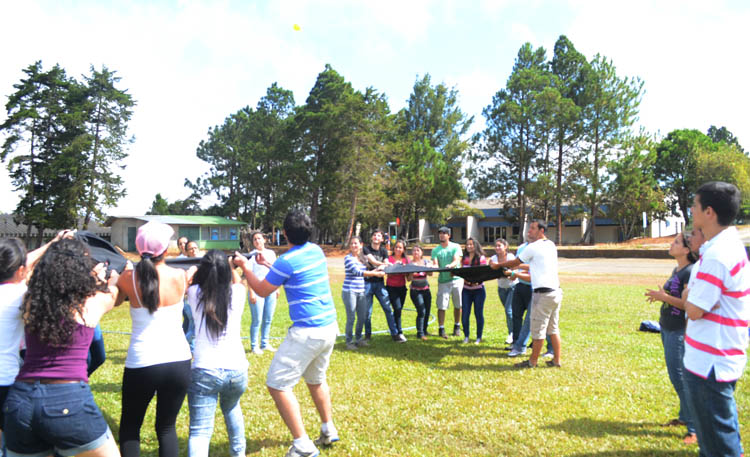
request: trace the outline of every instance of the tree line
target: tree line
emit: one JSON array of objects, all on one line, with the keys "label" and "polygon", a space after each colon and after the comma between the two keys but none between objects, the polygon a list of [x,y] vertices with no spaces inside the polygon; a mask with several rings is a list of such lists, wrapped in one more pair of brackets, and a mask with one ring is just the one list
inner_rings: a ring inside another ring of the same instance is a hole
[{"label": "tree line", "polygon": [[318,76],[304,104],[297,107],[292,92],[272,83],[255,108],[246,107],[227,117],[222,125],[211,127],[197,149],[197,156],[209,165],[208,170],[196,180],[186,180],[186,186],[192,190],[192,201],[210,194],[219,202],[207,212],[235,216],[265,230],[279,229],[285,213],[292,207],[308,208],[316,230],[312,239],[324,241],[342,241],[350,237],[357,222],[370,227],[400,218],[404,227],[402,237],[416,237],[418,219],[443,220],[459,207],[455,202],[467,196],[462,181],[462,166],[471,144],[467,134],[473,120],[460,110],[456,90],[441,84],[433,84],[429,74],[417,79],[406,107],[395,113],[390,112],[386,96],[371,87],[359,92],[329,64]]},{"label": "tree line", "polygon": [[525,43],[519,50],[510,77],[483,111],[486,128],[470,138],[469,130],[474,120],[459,109],[457,89],[432,83],[429,74],[416,79],[405,108],[391,114],[385,95],[371,87],[360,93],[329,65],[322,71],[304,104],[296,106],[292,94],[273,83],[255,109],[247,107],[228,117],[223,125],[212,127],[196,152],[211,168],[196,181],[186,181],[195,199],[211,194],[220,202],[208,212],[233,215],[267,230],[279,227],[285,210],[293,206],[308,208],[319,232],[314,237],[319,240],[349,240],[355,221],[370,227],[398,219],[403,222],[402,237],[416,237],[419,218],[439,223],[451,216],[474,213],[460,199],[501,197],[506,218],[520,222],[530,217],[552,220],[556,227],[554,238],[559,242],[564,221],[586,216],[590,222],[581,242],[594,243],[597,217],[617,220],[625,239],[636,235],[644,212],[657,219],[679,213],[689,221],[688,200],[699,183],[715,178],[736,183],[750,198],[749,160],[732,132],[712,126],[706,135],[696,130],[676,130],[660,140],[642,129],[634,132],[645,83],[638,77],[619,76],[612,60],[598,54],[587,60],[566,36],[560,36],[549,59],[544,48]]},{"label": "tree line", "polygon": [[83,75],[81,80],[68,76],[63,68],[57,65],[46,71],[38,60],[23,70],[25,76],[14,86],[15,92],[10,95],[6,104],[7,118],[0,126],[5,137],[0,152],[0,160],[6,163],[14,189],[21,197],[14,212],[16,221],[27,225],[27,241],[30,237],[32,226],[38,229],[37,244],[41,244],[44,229],[77,226],[79,219],[85,227],[92,218],[102,219],[102,209],[113,206],[126,192],[117,170],[123,168],[122,162],[127,156],[124,146],[133,140],[126,131],[135,102],[126,90],[117,88],[120,78],[105,66],[100,69],[91,67],[88,75]]},{"label": "tree line", "polygon": [[[297,105],[292,92],[273,83],[255,107],[247,106],[228,116],[222,124],[210,127],[195,152],[206,165],[206,173],[184,181],[190,197],[170,203],[157,193],[149,214],[203,214],[236,217],[265,232],[280,228],[285,212],[294,207],[307,209],[316,226],[315,241],[347,242],[358,223],[368,229],[399,219],[401,237],[416,238],[420,218],[440,224],[452,216],[480,215],[463,201],[490,197],[499,198],[505,218],[519,223],[532,217],[547,219],[555,224],[554,240],[560,241],[563,222],[586,216],[590,222],[581,242],[594,243],[596,218],[617,220],[625,239],[637,235],[644,211],[653,219],[679,213],[689,221],[688,209],[693,192],[701,182],[714,179],[735,183],[743,193],[743,215],[750,215],[750,159],[735,136],[724,127],[711,126],[706,133],[688,129],[674,130],[661,139],[643,129],[634,130],[645,85],[640,78],[619,75],[613,62],[599,53],[587,59],[566,36],[559,37],[550,56],[544,48],[525,43],[519,50],[506,85],[498,90],[484,109],[485,128],[472,136],[470,132],[475,120],[460,109],[457,89],[433,81],[428,73],[416,78],[405,107],[393,113],[385,94],[371,86],[359,91],[329,64],[321,71],[304,103]],[[129,141],[127,127],[135,102],[126,90],[117,87],[119,80],[114,71],[93,68],[80,81],[69,77],[58,64],[46,72],[38,61],[27,68],[6,105],[8,118],[0,127],[6,137],[0,157],[7,165],[16,190],[22,197],[14,213],[21,222],[40,229],[70,226],[79,218],[102,217],[102,208],[112,207],[126,193],[119,174]],[[208,195],[217,203],[203,209],[199,202]]]}]

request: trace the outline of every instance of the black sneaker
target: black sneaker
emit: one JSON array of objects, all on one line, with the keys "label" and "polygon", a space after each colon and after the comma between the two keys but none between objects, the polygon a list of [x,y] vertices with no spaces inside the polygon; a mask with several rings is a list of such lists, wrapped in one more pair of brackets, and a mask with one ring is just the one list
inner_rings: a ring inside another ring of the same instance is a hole
[{"label": "black sneaker", "polygon": [[445,330],[444,328],[440,328],[439,331],[439,336],[444,339],[446,339],[449,337],[446,334]]},{"label": "black sneaker", "polygon": [[455,325],[454,327],[453,336],[461,336],[460,325]]}]

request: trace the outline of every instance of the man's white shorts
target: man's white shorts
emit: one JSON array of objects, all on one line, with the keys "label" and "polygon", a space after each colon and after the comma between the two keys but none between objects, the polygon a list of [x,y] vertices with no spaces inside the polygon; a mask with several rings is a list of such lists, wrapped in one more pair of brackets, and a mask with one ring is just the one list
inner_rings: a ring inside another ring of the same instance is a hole
[{"label": "man's white shorts", "polygon": [[530,326],[532,339],[537,340],[545,339],[546,335],[559,334],[559,312],[563,295],[562,290],[558,288],[551,292],[539,293],[533,293]]},{"label": "man's white shorts", "polygon": [[461,295],[464,282],[462,278],[457,278],[452,281],[444,283],[438,283],[438,288],[436,304],[438,310],[447,310],[449,307],[449,301],[452,299],[454,309],[461,309]]},{"label": "man's white shorts", "polygon": [[287,391],[292,389],[299,381],[302,376],[308,384],[317,385],[325,381],[330,358],[338,332],[338,326],[336,322],[324,327],[304,327],[294,326],[289,329],[286,337],[279,347],[270,365],[267,376],[267,386],[277,390]]}]

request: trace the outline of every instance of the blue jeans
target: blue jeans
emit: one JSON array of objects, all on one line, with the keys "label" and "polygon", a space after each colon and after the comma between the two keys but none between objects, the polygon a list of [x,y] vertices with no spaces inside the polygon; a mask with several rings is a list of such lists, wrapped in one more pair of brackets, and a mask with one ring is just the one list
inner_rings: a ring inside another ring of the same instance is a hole
[{"label": "blue jeans", "polygon": [[738,417],[734,394],[736,381],[728,382],[717,382],[713,369],[706,380],[686,370],[684,370],[683,377],[687,395],[686,396],[697,434],[701,457],[739,457],[743,452],[740,440]]},{"label": "blue jeans", "polygon": [[269,346],[269,339],[271,323],[275,310],[277,298],[276,292],[274,292],[265,298],[256,295],[256,300],[255,304],[250,302],[251,318],[250,335],[251,347],[254,348],[258,347],[258,331],[260,328],[260,348],[264,349]]},{"label": "blue jeans", "polygon": [[191,309],[188,303],[186,302],[183,307],[183,325],[182,325],[185,336],[190,346],[191,352],[193,351],[194,347],[195,327],[194,320]]},{"label": "blue jeans", "polygon": [[420,290],[410,289],[410,297],[417,311],[416,326],[417,332],[417,336],[421,337],[426,335],[429,321],[431,304],[431,293],[430,289]]},{"label": "blue jeans", "polygon": [[[530,324],[532,304],[532,290],[530,285],[519,283],[515,288],[513,301],[514,341],[512,348],[517,351],[524,351],[529,341],[530,333]],[[552,351],[549,334],[546,339],[547,341],[547,351]]]},{"label": "blue jeans", "polygon": [[365,296],[367,307],[367,318],[365,324],[365,335],[368,339],[371,335],[371,318],[373,306],[373,296],[376,296],[385,315],[390,334],[393,335],[398,335],[392,311],[389,298],[382,279],[381,280],[372,282],[365,281]]},{"label": "blue jeans", "polygon": [[353,341],[355,320],[356,320],[356,342],[362,338],[362,331],[367,315],[367,308],[364,293],[359,293],[346,290],[342,290],[342,300],[344,304],[346,312],[346,316],[345,333],[346,343],[350,343]]},{"label": "blue jeans", "polygon": [[668,330],[661,328],[661,337],[663,345],[666,365],[670,380],[678,396],[680,406],[678,419],[686,424],[688,433],[695,433],[695,429],[687,401],[683,378],[684,368],[683,358],[684,354],[684,343],[685,329],[677,330]]},{"label": "blue jeans", "polygon": [[477,324],[476,336],[478,340],[482,338],[484,323],[484,316],[483,311],[486,298],[486,291],[484,287],[477,289],[469,289],[463,288],[461,300],[462,308],[462,325],[464,337],[468,338],[470,334],[470,315],[472,307],[472,302],[474,305],[474,312]]},{"label": "blue jeans", "polygon": [[240,371],[221,369],[210,369],[192,368],[192,381],[188,391],[188,398],[190,417],[190,428],[188,444],[188,457],[208,456],[209,446],[214,427],[214,420],[217,401],[220,405],[224,416],[230,447],[230,456],[245,456],[246,442],[244,432],[244,421],[240,404],[240,399],[247,386],[247,370]]},{"label": "blue jeans", "polygon": [[513,313],[512,309],[513,303],[513,298],[515,290],[515,285],[508,288],[504,288],[498,287],[498,295],[504,307],[505,311],[507,329],[510,336],[513,332]]}]

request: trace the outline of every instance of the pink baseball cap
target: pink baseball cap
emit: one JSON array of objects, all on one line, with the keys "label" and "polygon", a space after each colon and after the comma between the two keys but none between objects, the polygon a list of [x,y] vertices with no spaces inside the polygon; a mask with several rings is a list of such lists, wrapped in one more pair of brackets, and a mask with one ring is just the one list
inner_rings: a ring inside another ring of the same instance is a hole
[{"label": "pink baseball cap", "polygon": [[161,222],[151,221],[139,227],[137,233],[135,242],[137,251],[142,255],[148,254],[154,257],[159,256],[167,250],[170,240],[174,233],[174,229],[170,226]]}]

